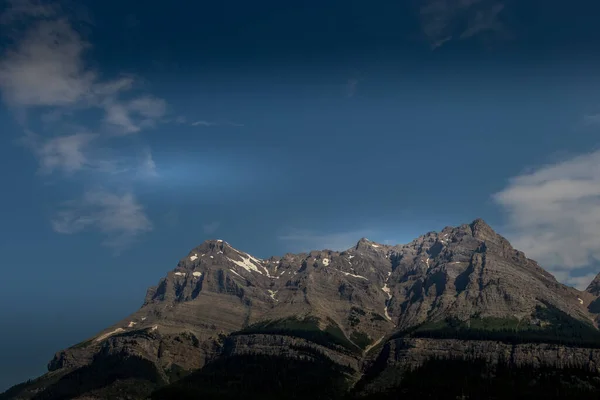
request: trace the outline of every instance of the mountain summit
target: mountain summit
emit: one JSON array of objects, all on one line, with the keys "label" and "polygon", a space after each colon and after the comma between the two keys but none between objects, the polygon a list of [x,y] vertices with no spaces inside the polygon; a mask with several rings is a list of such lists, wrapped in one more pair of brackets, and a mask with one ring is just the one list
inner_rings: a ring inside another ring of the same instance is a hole
[{"label": "mountain summit", "polygon": [[[559,367],[555,351],[543,346],[518,348],[519,343],[542,343],[586,349],[580,352],[562,348],[572,365],[600,368],[600,357],[593,344],[599,342],[598,311],[593,307],[600,294],[593,282],[585,293],[561,284],[553,276],[512,246],[480,218],[471,223],[427,233],[404,245],[384,245],[362,238],[350,249],[340,252],[325,250],[261,259],[234,248],[223,240],[209,240],[194,248],[147,293],[142,307],[126,318],[78,344],[57,353],[48,365],[49,373],[29,383],[12,388],[4,398],[113,398],[144,398],[156,389],[174,387],[214,368],[228,368],[228,360],[247,357],[266,357],[274,362],[282,357],[290,362],[324,362],[336,371],[343,371],[340,379],[359,390],[375,390],[383,385],[377,377],[394,364],[402,370],[421,365],[430,357],[491,357],[499,364],[506,354],[513,354],[513,364]],[[498,343],[491,347],[481,347],[486,340]],[[440,341],[455,340],[450,347]]]}]

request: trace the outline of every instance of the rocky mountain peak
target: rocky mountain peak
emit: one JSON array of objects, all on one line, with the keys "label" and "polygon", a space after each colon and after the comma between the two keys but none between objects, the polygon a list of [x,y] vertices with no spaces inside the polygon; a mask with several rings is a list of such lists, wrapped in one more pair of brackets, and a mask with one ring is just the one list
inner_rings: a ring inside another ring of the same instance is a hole
[{"label": "rocky mountain peak", "polygon": [[364,237],[359,240],[354,248],[354,250],[361,251],[365,251],[380,248],[385,246],[372,241]]},{"label": "rocky mountain peak", "polygon": [[221,251],[226,247],[232,248],[231,247],[227,242],[226,242],[220,239],[213,239],[211,240],[207,240],[202,243],[194,248],[193,251],[203,251],[207,252],[214,251]]},{"label": "rocky mountain peak", "polygon": [[586,292],[590,293],[596,296],[600,296],[600,272],[593,280],[586,289]]},{"label": "rocky mountain peak", "polygon": [[482,219],[477,217],[469,226],[472,232],[472,234],[475,238],[483,240],[495,239],[499,235]]}]

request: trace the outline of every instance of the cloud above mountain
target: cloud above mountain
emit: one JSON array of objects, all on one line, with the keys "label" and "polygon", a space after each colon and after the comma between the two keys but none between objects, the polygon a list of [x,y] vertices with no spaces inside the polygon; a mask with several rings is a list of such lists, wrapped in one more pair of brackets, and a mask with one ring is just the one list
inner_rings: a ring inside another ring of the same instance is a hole
[{"label": "cloud above mountain", "polygon": [[578,272],[600,261],[600,150],[590,153],[573,157],[554,164],[546,165],[511,179],[507,187],[493,196],[494,200],[507,211],[510,232],[509,237],[515,246],[565,280],[575,279],[580,286],[586,286]]}]

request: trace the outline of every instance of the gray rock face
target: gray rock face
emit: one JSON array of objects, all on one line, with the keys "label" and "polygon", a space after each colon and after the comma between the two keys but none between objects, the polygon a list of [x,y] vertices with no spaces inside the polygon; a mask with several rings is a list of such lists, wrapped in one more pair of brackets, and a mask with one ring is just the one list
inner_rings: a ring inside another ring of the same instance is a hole
[{"label": "gray rock face", "polygon": [[[450,339],[400,338],[387,342],[380,354],[379,362],[385,364],[385,369],[406,370],[414,369],[424,364],[428,359],[449,359],[482,360],[491,365],[503,364],[518,367],[531,366],[535,367],[574,368],[600,372],[600,349],[577,348],[556,344],[535,343],[511,344],[494,341],[470,341]],[[371,386],[377,386],[377,391],[383,391],[399,383],[393,379],[382,380],[378,378],[365,386],[363,390],[368,393]]]},{"label": "gray rock face", "polygon": [[[53,384],[55,377],[92,365],[103,357],[135,358],[148,361],[158,369],[162,384],[179,379],[172,371],[192,371],[221,356],[235,354],[281,354],[292,357],[299,356],[293,349],[298,345],[311,346],[339,364],[350,366],[360,374],[370,357],[376,356],[382,348],[393,351],[389,362],[409,364],[443,352],[441,348],[448,345],[453,354],[507,354],[516,359],[554,362],[549,348],[537,345],[508,348],[504,345],[466,340],[450,342],[420,339],[395,339],[386,343],[386,338],[424,323],[433,323],[451,318],[468,323],[472,320],[485,318],[514,319],[525,326],[541,323],[535,312],[541,307],[552,307],[577,321],[597,327],[600,306],[594,308],[600,294],[598,277],[585,292],[562,285],[551,275],[496,233],[479,218],[472,223],[428,233],[407,244],[392,246],[375,243],[363,238],[352,248],[342,252],[325,250],[260,259],[235,249],[223,240],[207,241],[193,249],[154,287],[149,288],[142,307],[128,317],[85,341],[57,354],[48,366],[51,373],[42,377],[20,393],[21,398],[29,398],[34,389],[38,391]],[[227,336],[266,321],[284,321],[290,318],[311,319],[322,330],[333,329],[340,338],[354,348],[350,353],[293,336],[293,331]],[[577,363],[589,362],[596,366],[597,354],[583,349],[580,353],[570,353]]]}]

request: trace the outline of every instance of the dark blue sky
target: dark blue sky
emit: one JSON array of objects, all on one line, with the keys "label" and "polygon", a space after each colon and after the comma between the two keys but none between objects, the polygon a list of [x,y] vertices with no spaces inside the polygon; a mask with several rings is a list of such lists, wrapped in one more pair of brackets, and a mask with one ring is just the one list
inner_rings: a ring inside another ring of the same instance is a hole
[{"label": "dark blue sky", "polygon": [[90,336],[140,307],[145,292],[194,246],[209,238],[224,238],[235,247],[261,257],[316,248],[346,249],[363,236],[379,242],[404,243],[423,233],[481,217],[566,283],[584,288],[598,269],[600,254],[600,102],[598,2],[576,2],[464,0],[362,1],[245,2],[241,1],[185,2],[84,1],[61,3],[13,0],[2,3],[0,142],[0,250],[2,273],[0,284],[0,316],[3,326],[0,354],[14,360],[0,371],[0,390],[42,372],[54,352]]}]

